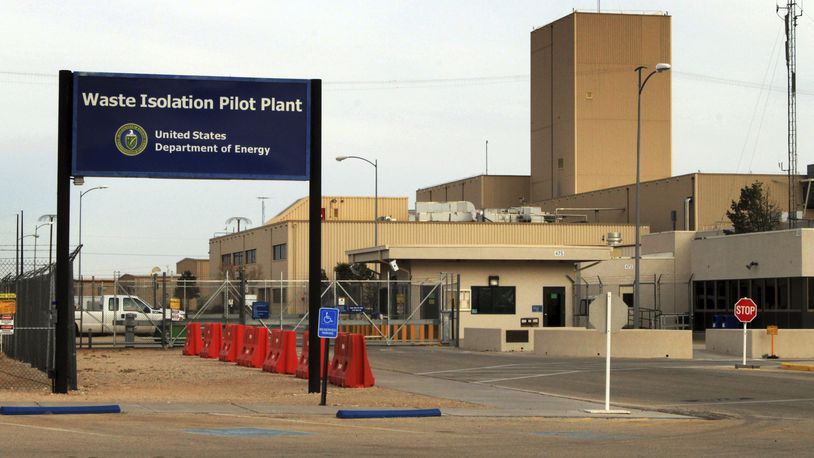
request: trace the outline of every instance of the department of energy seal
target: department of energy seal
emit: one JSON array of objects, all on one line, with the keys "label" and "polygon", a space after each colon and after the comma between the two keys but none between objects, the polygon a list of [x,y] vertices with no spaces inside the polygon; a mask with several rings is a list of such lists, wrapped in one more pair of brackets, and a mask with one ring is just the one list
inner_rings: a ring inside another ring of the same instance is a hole
[{"label": "department of energy seal", "polygon": [[127,123],[122,126],[116,131],[115,138],[115,143],[118,150],[123,154],[129,156],[136,156],[144,151],[148,143],[147,132],[140,125],[133,123]]}]

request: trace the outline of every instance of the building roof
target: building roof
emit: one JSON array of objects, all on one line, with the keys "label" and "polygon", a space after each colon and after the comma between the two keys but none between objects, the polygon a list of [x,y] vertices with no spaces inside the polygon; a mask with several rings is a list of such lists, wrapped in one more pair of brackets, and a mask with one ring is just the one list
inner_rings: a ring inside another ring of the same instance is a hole
[{"label": "building roof", "polygon": [[452,245],[448,246],[432,245],[387,245],[376,247],[371,247],[347,251],[350,262],[372,262],[380,260],[402,259],[407,260],[475,260],[498,261],[587,261],[606,260],[611,259],[612,247],[594,246],[540,245]]}]

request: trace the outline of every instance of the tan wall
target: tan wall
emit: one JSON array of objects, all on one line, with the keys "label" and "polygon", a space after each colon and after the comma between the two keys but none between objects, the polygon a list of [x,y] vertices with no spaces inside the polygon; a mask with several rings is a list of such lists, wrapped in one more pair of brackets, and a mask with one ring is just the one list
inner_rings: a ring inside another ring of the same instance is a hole
[{"label": "tan wall", "polygon": [[732,227],[726,215],[733,200],[738,201],[741,188],[759,182],[763,183],[763,188],[768,194],[769,200],[775,204],[780,211],[786,211],[788,207],[788,183],[787,176],[781,175],[715,174],[698,174],[697,178],[698,194],[703,203],[698,207],[700,224],[697,230],[701,231]]},{"label": "tan wall", "polygon": [[209,259],[196,259],[186,258],[176,263],[176,271],[179,275],[184,273],[185,271],[189,271],[199,280],[209,280]]},{"label": "tan wall", "polygon": [[[726,216],[732,202],[739,199],[741,189],[757,181],[762,183],[769,192],[770,200],[782,211],[787,207],[788,193],[786,177],[778,175],[709,174],[696,173],[659,180],[641,183],[641,222],[651,226],[651,232],[660,232],[685,229],[685,198],[694,197],[689,206],[689,230],[708,230],[730,228],[731,224]],[[622,211],[563,211],[567,213],[586,214],[589,222],[617,223],[633,223],[635,219],[635,179],[628,185],[542,201],[533,201],[531,205],[540,206],[545,211],[554,212],[557,207],[589,207],[622,208]],[[675,224],[672,219],[671,211],[676,211]],[[812,217],[814,211],[808,210],[806,217]]]},{"label": "tan wall", "polygon": [[470,202],[477,208],[504,208],[524,205],[529,199],[529,176],[492,175],[480,176],[455,181],[417,190],[416,195],[416,202],[433,202],[466,201]]},{"label": "tan wall", "polygon": [[[780,329],[775,338],[775,354],[782,358],[814,358],[814,330],[806,329]],[[743,329],[706,329],[705,347],[707,351],[739,356],[743,356]],[[747,349],[746,354],[747,358],[758,358],[771,353],[771,336],[766,333],[766,329],[747,329]]]},{"label": "tan wall", "polygon": [[[636,160],[635,155],[637,108],[636,67],[642,64],[650,68],[642,73],[646,77],[658,62],[671,62],[671,20],[670,16],[577,13],[576,17],[576,78],[575,103],[576,109],[577,193],[627,184],[635,181]],[[656,74],[649,80],[642,95],[641,152],[641,174],[643,182],[671,177],[671,73]]]},{"label": "tan wall", "polygon": [[[531,33],[531,201],[538,201],[635,182],[635,140],[637,113],[636,67],[642,64],[654,69],[657,62],[671,62],[671,20],[669,16],[616,14],[573,13]],[[669,72],[652,78],[646,87],[642,101],[642,178],[648,180],[669,177],[671,173],[671,78]]]},{"label": "tan wall", "polygon": [[[321,205],[325,210],[325,221],[333,220],[354,221],[374,221],[376,199],[372,197],[340,196],[323,196]],[[380,217],[388,216],[400,221],[406,221],[408,217],[408,201],[406,197],[384,197],[378,196],[378,213]],[[293,220],[307,220],[309,216],[309,198],[305,197],[298,200],[270,220],[269,224]]]},{"label": "tan wall", "polygon": [[[625,239],[632,239],[635,228],[629,225],[579,224],[511,224],[425,222],[384,222],[379,222],[379,240],[381,245],[475,245],[479,244],[534,245],[561,245],[606,246],[605,237],[608,232],[620,231]],[[246,269],[261,278],[278,279],[281,271],[285,273],[285,279],[307,280],[308,266],[308,221],[292,221],[261,227],[235,234],[216,238],[210,240],[210,278],[222,278],[221,254],[257,248],[257,267]],[[322,265],[329,277],[333,277],[333,267],[339,262],[347,262],[346,251],[373,246],[373,221],[323,222],[323,250]],[[288,261],[271,261],[272,244],[288,243]]]},{"label": "tan wall", "polygon": [[506,329],[494,328],[466,328],[465,331],[467,338],[462,340],[460,344],[462,349],[473,351],[491,351],[498,352],[533,351],[534,347],[534,328],[522,328],[528,331],[529,339],[529,343],[507,343],[505,337]]},{"label": "tan wall", "polygon": [[[682,272],[677,270],[678,259],[671,257],[664,258],[642,258],[640,265],[641,291],[641,306],[645,308],[658,308],[662,313],[669,314],[689,313],[690,309],[689,292],[689,271]],[[634,282],[634,259],[628,258],[606,260],[582,270],[581,274],[582,280],[591,284],[597,284],[601,283],[603,292],[612,292],[621,295],[625,292],[632,292],[632,286]],[[658,280],[658,289],[653,285]]]},{"label": "tan wall", "polygon": [[[641,183],[641,223],[650,225],[652,233],[674,230],[671,214],[672,210],[676,212],[675,230],[684,230],[684,198],[693,196],[694,175],[684,175],[667,179]],[[588,222],[621,223],[635,223],[635,184],[626,186],[596,191],[544,201],[534,202],[533,205],[540,206],[544,211],[555,212],[557,208],[611,208],[614,210],[563,210],[559,213],[586,215]],[[694,224],[693,211],[694,205],[690,204],[690,225]],[[632,242],[628,239],[623,239],[623,243]]]},{"label": "tan wall", "polygon": [[[814,277],[814,262],[809,254],[814,250],[814,229],[797,229],[769,232],[712,237],[693,241],[692,246],[692,270],[695,275],[694,280],[736,279],[792,277]],[[753,262],[757,262],[758,266],[745,267]]]},{"label": "tan wall", "polygon": [[[657,358],[692,359],[692,331],[626,329],[611,334],[611,356],[621,358]],[[606,342],[606,334],[600,331],[577,328],[549,328],[536,330],[534,352],[539,355],[558,357],[594,357],[605,356]]]},{"label": "tan wall", "polygon": [[437,278],[440,272],[461,273],[461,290],[471,291],[472,286],[487,286],[489,275],[499,275],[500,286],[516,286],[516,313],[512,315],[488,314],[472,314],[470,308],[462,307],[460,326],[462,330],[461,338],[466,338],[464,328],[483,328],[520,329],[520,318],[538,317],[543,326],[543,313],[532,312],[532,305],[543,305],[543,287],[565,287],[565,323],[571,323],[573,314],[572,291],[570,278],[574,276],[573,262],[543,261],[411,261],[409,264],[413,279]]}]

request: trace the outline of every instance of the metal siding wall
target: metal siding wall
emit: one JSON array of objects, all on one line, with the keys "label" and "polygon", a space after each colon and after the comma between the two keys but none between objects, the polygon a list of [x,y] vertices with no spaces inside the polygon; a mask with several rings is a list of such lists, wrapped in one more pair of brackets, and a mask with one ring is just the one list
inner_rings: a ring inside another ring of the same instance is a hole
[{"label": "metal siding wall", "polygon": [[551,156],[552,152],[551,139],[553,134],[552,129],[551,105],[552,101],[553,48],[552,23],[531,33],[531,45],[530,66],[531,70],[530,87],[530,176],[530,200],[538,200],[551,198],[552,182],[552,167]]},{"label": "metal siding wall", "polygon": [[[628,184],[635,181],[636,100],[637,96],[635,66],[646,65],[651,69],[659,62],[670,62],[670,16],[576,13],[576,87],[575,94],[577,129],[577,181],[576,192],[585,192]],[[671,177],[671,76],[669,72],[650,79],[642,99],[642,181]]]},{"label": "metal siding wall", "polygon": [[[355,196],[322,196],[322,206],[326,213],[326,220],[338,219],[338,220],[354,221],[373,220],[375,201],[374,197],[365,196],[361,197]],[[390,216],[398,220],[408,220],[408,199],[404,197],[383,197],[378,197],[379,216]],[[274,222],[307,220],[309,216],[308,211],[308,197],[299,200],[284,213],[274,219]],[[339,218],[333,218],[333,209],[339,209]],[[373,183],[371,179],[371,191],[373,191]],[[331,203],[335,199],[337,203]]]},{"label": "metal siding wall", "polygon": [[785,211],[788,206],[788,183],[786,175],[748,175],[698,174],[698,194],[700,201],[698,207],[698,230],[710,230],[732,226],[725,214],[733,200],[738,200],[741,188],[748,186],[755,182],[762,182],[764,190],[768,192],[769,198],[781,211]]}]

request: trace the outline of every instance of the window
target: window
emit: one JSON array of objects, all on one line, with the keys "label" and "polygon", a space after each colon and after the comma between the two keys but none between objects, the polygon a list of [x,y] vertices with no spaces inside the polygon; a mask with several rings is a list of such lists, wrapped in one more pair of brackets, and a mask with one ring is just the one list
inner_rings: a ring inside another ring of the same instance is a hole
[{"label": "window", "polygon": [[256,249],[251,249],[253,250],[248,250],[245,252],[246,264],[255,264],[256,262]]},{"label": "window", "polygon": [[788,310],[789,306],[789,278],[777,278],[777,304],[779,309],[784,310]]},{"label": "window", "polygon": [[109,298],[108,303],[108,310],[111,311],[117,311],[118,309],[118,298]]},{"label": "window", "polygon": [[515,287],[497,286],[472,286],[472,299],[471,314],[515,314],[516,307],[515,300]]},{"label": "window", "polygon": [[807,307],[809,311],[814,310],[814,278],[807,278],[808,290],[808,302]]},{"label": "window", "polygon": [[776,288],[775,279],[771,278],[765,280],[764,309],[768,310],[772,310],[777,309]]},{"label": "window", "polygon": [[243,263],[243,252],[238,252],[233,254],[233,261],[234,265],[242,265]]},{"label": "window", "polygon": [[225,254],[221,256],[221,265],[224,266],[228,266],[232,264],[232,258],[231,254]]},{"label": "window", "polygon": [[287,259],[287,244],[273,245],[273,260],[282,260]]},{"label": "window", "polygon": [[123,311],[128,312],[143,312],[143,306],[138,301],[134,299],[126,296],[123,300]]},{"label": "window", "polygon": [[751,286],[752,294],[751,298],[757,304],[759,312],[765,310],[765,304],[763,296],[764,288],[764,279],[752,279],[751,282]]},{"label": "window", "polygon": [[727,310],[727,282],[720,280],[716,282],[716,309],[722,311]]}]

